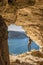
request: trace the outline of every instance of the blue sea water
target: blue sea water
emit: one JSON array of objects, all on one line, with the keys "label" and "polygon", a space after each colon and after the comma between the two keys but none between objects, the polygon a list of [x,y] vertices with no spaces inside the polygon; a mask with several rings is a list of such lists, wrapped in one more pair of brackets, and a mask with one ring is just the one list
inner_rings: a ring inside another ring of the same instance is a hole
[{"label": "blue sea water", "polygon": [[8,38],[8,40],[9,52],[11,54],[19,54],[24,53],[33,49],[34,49],[38,50],[39,48],[39,46],[34,42],[32,42],[30,49],[28,46],[28,40],[30,39],[26,38],[22,39],[17,39],[13,38],[12,40],[12,38]]},{"label": "blue sea water", "polygon": [[24,53],[33,49],[34,49],[38,50],[39,48],[39,47],[35,42],[31,42],[33,43],[29,46],[28,45],[29,39],[25,33],[25,29],[24,31],[23,28],[21,26],[17,26],[13,24],[12,23],[9,27],[8,25],[8,40],[9,52],[11,54],[19,54]]}]

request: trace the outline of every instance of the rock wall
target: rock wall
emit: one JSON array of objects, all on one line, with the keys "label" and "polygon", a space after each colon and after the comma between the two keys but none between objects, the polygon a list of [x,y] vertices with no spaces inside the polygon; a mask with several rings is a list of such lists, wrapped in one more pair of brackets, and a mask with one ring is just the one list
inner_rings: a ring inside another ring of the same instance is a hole
[{"label": "rock wall", "polygon": [[21,4],[25,3],[23,4],[28,3],[28,0],[27,1],[25,0],[0,0],[0,4],[2,1],[2,5],[3,3],[4,5],[8,3],[9,4],[10,2],[13,6],[15,3],[15,2],[19,4],[20,3]]},{"label": "rock wall", "polygon": [[[14,6],[8,3],[8,6],[2,7],[0,9],[1,13],[0,13],[4,17],[7,23],[8,24],[14,23],[14,24],[23,26],[24,29],[25,29],[26,33],[32,40],[35,41],[39,46],[42,46],[43,45],[43,1],[42,0],[16,0],[16,1],[15,0],[9,0],[12,3],[11,1],[13,1],[13,3],[15,3],[15,5]],[[28,3],[28,6],[24,6],[24,4],[26,5],[26,2],[28,2],[29,1],[31,3],[32,6],[29,5]],[[35,1],[35,4],[33,5],[32,4]],[[4,0],[8,2],[8,0]],[[21,6],[19,4],[21,4]],[[23,3],[25,3],[23,4]]]},{"label": "rock wall", "polygon": [[27,5],[32,4],[37,1],[35,0],[1,0],[0,3],[2,2],[2,5],[10,4],[15,5],[16,2],[16,5],[21,5],[19,6],[24,5],[29,4]]},{"label": "rock wall", "polygon": [[29,5],[33,5],[37,3],[41,3],[39,4],[43,3],[42,0],[0,0],[0,5],[4,5],[9,4],[15,5],[16,2],[16,6],[17,5],[21,6],[22,4],[22,6],[28,4]]},{"label": "rock wall", "polygon": [[[2,5],[2,3],[3,3],[3,5],[5,4],[5,6],[0,6],[0,13],[3,17],[5,19],[5,21],[7,23],[7,25],[13,23],[17,25],[21,25],[25,30],[28,37],[30,37],[32,40],[35,41],[37,45],[37,44],[42,47],[41,48],[40,51],[42,51],[43,52],[43,0],[4,0],[2,1],[2,0],[0,0],[1,1],[0,3],[0,5]],[[5,62],[4,63],[7,62],[8,64],[7,65],[9,65],[9,55],[8,55],[9,53],[8,52],[7,40],[5,40],[7,36],[6,36],[7,34],[6,33],[8,32],[5,30],[6,26],[4,27],[4,24],[2,28],[2,24],[0,24],[0,30],[3,31],[0,33],[0,38],[2,38],[3,42],[1,41],[1,39],[0,39],[0,42],[2,43],[2,46],[0,50],[1,51],[1,49],[3,49],[3,57]],[[32,52],[33,54],[32,55],[34,55],[34,59],[33,59],[33,56],[31,58],[29,54],[26,55],[27,57],[26,58],[28,57],[27,55],[29,55],[29,60],[28,59],[27,60],[25,58],[26,62],[28,61],[28,62],[30,62],[30,65],[31,65],[31,62],[33,63],[33,65],[43,65],[43,59],[41,58],[39,59],[39,57],[37,58],[37,57],[35,57],[35,55],[38,55],[39,56],[40,52],[37,53],[37,52]],[[29,65],[29,64],[23,62],[23,64],[22,64],[22,62],[21,63],[22,65],[25,65],[26,64],[26,65]],[[2,32],[4,34],[4,37],[3,36],[1,37]],[[17,61],[17,65],[18,65],[18,63],[19,61],[16,60]],[[24,56],[22,56],[23,58],[22,59],[24,59]],[[42,57],[43,53],[41,54]],[[1,55],[1,52],[0,52],[0,55]],[[1,61],[0,63],[3,62]],[[9,4],[9,2],[11,3]],[[0,58],[2,57],[0,56]],[[14,60],[16,59],[14,58]],[[31,62],[29,60],[31,60]],[[0,65],[2,65],[1,63]],[[8,1],[10,1],[8,2]],[[3,2],[1,3],[1,2]],[[35,53],[35,55],[34,54]],[[2,60],[0,59],[0,60]],[[40,60],[42,60],[40,61]],[[34,64],[34,63],[36,63]],[[34,4],[33,4],[34,3]],[[26,5],[26,6],[25,6]],[[15,20],[16,19],[16,20]],[[1,45],[0,45],[1,46]],[[23,54],[24,55],[24,54]],[[33,63],[34,62],[34,63]],[[40,63],[40,64],[39,64]]]},{"label": "rock wall", "polygon": [[8,2],[8,0],[0,0],[0,6],[6,6],[6,5]]},{"label": "rock wall", "polygon": [[4,21],[4,20],[0,14],[0,65],[10,65],[9,61],[9,57],[8,46],[8,40],[7,42],[8,36],[7,27]]}]

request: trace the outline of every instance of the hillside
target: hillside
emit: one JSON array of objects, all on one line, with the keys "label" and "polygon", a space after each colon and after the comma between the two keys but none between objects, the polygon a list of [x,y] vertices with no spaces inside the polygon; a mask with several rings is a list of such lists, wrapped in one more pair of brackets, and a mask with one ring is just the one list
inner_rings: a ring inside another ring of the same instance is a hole
[{"label": "hillside", "polygon": [[28,38],[24,32],[13,31],[9,31],[8,34],[8,38],[11,39],[15,39],[13,38],[17,39],[21,39]]}]

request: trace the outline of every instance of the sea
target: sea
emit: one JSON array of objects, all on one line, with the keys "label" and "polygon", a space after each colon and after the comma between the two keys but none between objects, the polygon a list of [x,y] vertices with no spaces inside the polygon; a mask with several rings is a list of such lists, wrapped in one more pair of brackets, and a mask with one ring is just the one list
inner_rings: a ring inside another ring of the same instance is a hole
[{"label": "sea", "polygon": [[16,55],[24,53],[30,51],[34,49],[39,50],[39,46],[34,42],[32,42],[30,47],[28,47],[29,39],[30,38],[18,39],[12,38],[14,39],[8,39],[9,52],[11,54],[15,54]]},{"label": "sea", "polygon": [[13,24],[12,23],[9,27],[8,25],[8,40],[9,52],[11,54],[15,54],[16,55],[24,53],[30,51],[34,49],[39,50],[39,47],[33,40],[30,46],[28,45],[29,43],[29,36],[28,38],[26,34],[25,33],[25,32],[21,26],[17,26]]}]

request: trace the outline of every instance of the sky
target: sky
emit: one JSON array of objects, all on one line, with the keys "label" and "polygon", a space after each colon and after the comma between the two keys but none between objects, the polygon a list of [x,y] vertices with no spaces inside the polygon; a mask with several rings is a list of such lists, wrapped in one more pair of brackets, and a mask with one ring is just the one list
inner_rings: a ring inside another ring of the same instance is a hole
[{"label": "sky", "polygon": [[17,26],[13,24],[12,24],[8,26],[8,31],[14,31],[25,32],[22,27],[23,26]]}]

